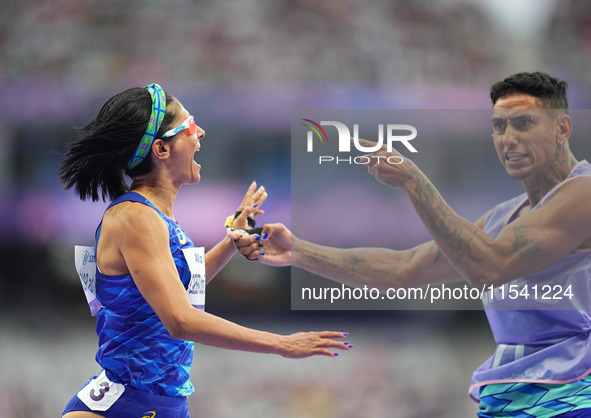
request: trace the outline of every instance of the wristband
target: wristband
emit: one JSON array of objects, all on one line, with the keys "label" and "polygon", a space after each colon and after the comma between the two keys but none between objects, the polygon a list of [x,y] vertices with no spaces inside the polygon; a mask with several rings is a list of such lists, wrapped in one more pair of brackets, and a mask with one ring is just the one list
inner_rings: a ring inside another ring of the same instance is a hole
[{"label": "wristband", "polygon": [[[233,228],[233,223],[236,218],[242,213],[242,211],[238,211],[233,215],[231,215],[227,217],[225,222],[224,225],[227,228]],[[255,228],[256,224],[256,221],[252,218],[247,216],[247,220],[248,224],[251,228]]]},{"label": "wristband", "polygon": [[233,215],[231,215],[227,217],[225,222],[224,225],[227,228],[232,228],[233,226],[233,222],[235,218],[235,216]]}]

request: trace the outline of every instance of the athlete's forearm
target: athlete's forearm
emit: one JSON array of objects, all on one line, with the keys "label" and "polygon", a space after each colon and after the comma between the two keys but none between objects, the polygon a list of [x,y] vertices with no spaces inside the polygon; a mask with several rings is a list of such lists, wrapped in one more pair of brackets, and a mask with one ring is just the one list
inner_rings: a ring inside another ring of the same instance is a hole
[{"label": "athlete's forearm", "polygon": [[226,265],[236,252],[236,247],[230,238],[226,237],[222,240],[206,253],[205,257],[206,275],[206,283],[208,284]]},{"label": "athlete's forearm", "polygon": [[418,214],[443,253],[460,274],[472,285],[495,284],[502,265],[502,256],[494,245],[496,241],[478,227],[469,221],[456,214],[444,200],[426,176],[417,168],[413,168],[409,172],[405,187]]},{"label": "athlete's forearm", "polygon": [[173,337],[196,342],[202,344],[222,348],[251,352],[280,354],[281,348],[281,336],[274,334],[244,327],[208,313],[194,309],[187,315],[184,315],[183,319],[178,319],[169,331]]},{"label": "athlete's forearm", "polygon": [[425,243],[405,251],[398,251],[381,248],[363,248],[341,249],[323,246],[294,238],[292,246],[292,266],[298,267],[320,276],[355,287],[370,286],[385,291],[390,288],[397,288],[424,285],[428,283],[439,283],[457,280],[458,275],[441,253],[434,242]]},{"label": "athlete's forearm", "polygon": [[280,335],[244,327],[207,313],[191,308],[191,310],[172,321],[173,329],[168,331],[176,338],[180,338],[215,347],[251,352],[277,354],[289,358],[301,358],[316,355],[323,355],[331,357],[336,357],[335,349],[347,350],[353,347],[347,343],[334,340],[346,337],[347,333],[329,331],[319,332],[301,332],[289,335]]}]

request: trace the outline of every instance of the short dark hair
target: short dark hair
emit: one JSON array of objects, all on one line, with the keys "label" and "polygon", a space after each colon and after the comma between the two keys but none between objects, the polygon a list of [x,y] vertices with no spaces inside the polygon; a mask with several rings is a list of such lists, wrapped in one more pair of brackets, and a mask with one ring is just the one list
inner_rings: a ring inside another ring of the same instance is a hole
[{"label": "short dark hair", "polygon": [[[138,166],[131,170],[126,167],[145,132],[151,114],[152,102],[150,93],[143,88],[137,87],[120,92],[106,101],[95,118],[78,130],[82,133],[79,139],[71,143],[59,168],[59,177],[66,189],[73,188],[82,201],[90,198],[94,201],[99,200],[99,194],[103,201],[108,197],[112,200],[129,190],[124,174],[132,177],[150,172],[152,168],[151,152]],[[169,129],[176,116],[178,106],[171,106],[176,99],[170,93],[165,93],[167,103],[165,115],[156,136],[160,137]]]},{"label": "short dark hair", "polygon": [[542,106],[546,108],[568,110],[568,102],[566,94],[568,86],[566,82],[542,72],[524,72],[515,74],[496,83],[491,87],[490,94],[491,99],[494,106],[498,99],[513,93],[525,93],[537,98]]}]

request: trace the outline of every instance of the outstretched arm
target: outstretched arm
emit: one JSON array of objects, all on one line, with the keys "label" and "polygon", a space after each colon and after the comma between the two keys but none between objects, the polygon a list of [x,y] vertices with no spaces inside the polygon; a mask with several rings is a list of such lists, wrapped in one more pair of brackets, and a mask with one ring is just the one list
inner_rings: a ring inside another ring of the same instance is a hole
[{"label": "outstretched arm", "polygon": [[[263,263],[275,266],[285,266],[290,265],[304,269],[310,272],[354,287],[371,286],[385,291],[389,288],[407,287],[456,281],[461,279],[460,275],[444,256],[434,240],[404,251],[398,251],[382,248],[357,248],[343,249],[324,246],[298,239],[283,224],[266,224],[262,231],[269,236],[265,239],[253,235],[242,237],[236,231],[229,234],[231,238],[236,239],[241,253],[251,259],[257,259]],[[484,223],[484,214],[474,225],[478,228],[482,228]],[[259,247],[259,242],[264,242],[263,247]]]},{"label": "outstretched arm", "polygon": [[355,287],[361,287],[365,285],[385,291],[389,288],[403,288],[421,286],[429,283],[434,284],[460,280],[458,274],[442,255],[438,247],[433,241],[425,243],[405,251],[399,251],[383,248],[360,248],[342,249],[327,247],[295,239],[294,246],[293,265],[318,275]]},{"label": "outstretched arm", "polygon": [[112,225],[118,232],[114,243],[123,258],[128,270],[142,295],[158,316],[168,331],[173,337],[222,348],[263,353],[272,353],[291,358],[299,358],[317,355],[336,356],[335,349],[347,350],[351,348],[348,344],[332,339],[346,337],[342,332],[311,332],[288,335],[280,335],[247,328],[194,308],[191,304],[187,293],[179,279],[169,246],[169,232],[156,212],[142,205],[128,206],[116,220],[117,225]]},{"label": "outstretched arm", "polygon": [[[591,235],[591,192],[591,177],[576,178],[563,185],[555,195],[542,207],[524,215],[504,228],[495,239],[454,212],[427,178],[411,160],[405,158],[404,163],[396,165],[368,165],[369,172],[381,183],[406,190],[418,214],[444,255],[470,284],[479,287],[483,284],[498,286],[520,277],[537,272],[558,262],[583,244]],[[371,155],[386,155],[385,147]],[[373,143],[361,140],[367,146]]]}]

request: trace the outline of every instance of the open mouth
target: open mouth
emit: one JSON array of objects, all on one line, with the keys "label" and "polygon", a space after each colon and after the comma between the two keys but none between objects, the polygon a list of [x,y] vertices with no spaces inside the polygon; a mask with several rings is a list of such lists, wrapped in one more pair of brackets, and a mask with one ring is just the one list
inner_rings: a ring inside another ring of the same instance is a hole
[{"label": "open mouth", "polygon": [[521,153],[509,152],[510,153],[505,153],[505,159],[510,163],[516,163],[520,162],[526,158],[529,155]]},{"label": "open mouth", "polygon": [[196,155],[199,151],[198,149],[193,156],[193,163],[199,167],[201,167],[201,165],[196,162]]}]

